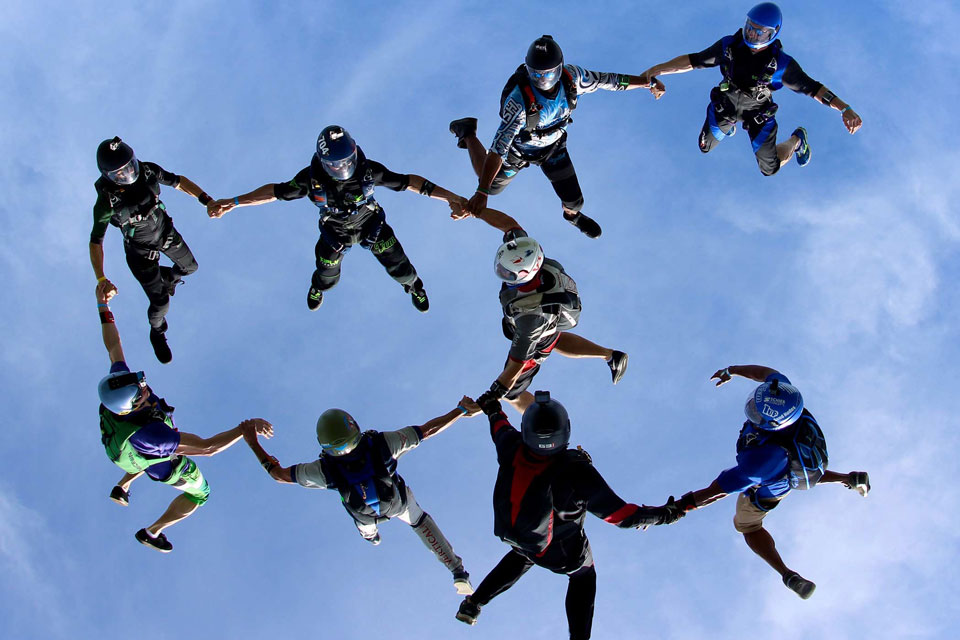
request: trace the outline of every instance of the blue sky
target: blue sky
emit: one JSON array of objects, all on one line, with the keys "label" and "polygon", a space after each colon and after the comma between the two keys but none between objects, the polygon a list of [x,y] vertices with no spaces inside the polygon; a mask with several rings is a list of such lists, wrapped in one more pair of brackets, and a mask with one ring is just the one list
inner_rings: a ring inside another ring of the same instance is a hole
[{"label": "blue sky", "polygon": [[[591,214],[605,227],[602,239],[591,242],[560,220],[560,204],[538,170],[527,170],[491,204],[515,216],[578,281],[585,305],[578,334],[631,353],[630,370],[615,388],[603,363],[551,358],[535,383],[568,406],[574,437],[624,499],[651,504],[705,485],[732,462],[747,381],[714,389],[707,377],[727,364],[758,363],[779,368],[797,384],[825,431],[835,471],[868,470],[875,490],[866,501],[835,485],[793,495],[767,521],[787,562],[819,585],[812,600],[800,601],[731,528],[732,497],[676,524],[639,533],[587,521],[600,578],[593,637],[730,637],[949,638],[956,626],[957,472],[956,390],[958,274],[957,152],[949,134],[959,91],[952,56],[960,15],[953,3],[830,3],[785,1],[784,49],[861,114],[865,127],[851,138],[836,112],[786,90],[777,96],[781,134],[802,123],[810,133],[814,162],[762,178],[742,132],[703,158],[695,142],[716,70],[666,77],[668,93],[657,103],[645,91],[585,95],[570,128],[569,146]],[[36,2],[8,6],[0,29],[4,135],[0,136],[5,299],[1,348],[5,423],[0,440],[0,635],[11,638],[129,637],[131,630],[156,638],[326,634],[336,637],[469,638],[564,636],[563,578],[537,569],[487,607],[472,630],[452,618],[459,602],[447,574],[402,522],[388,522],[376,550],[361,540],[334,494],[274,484],[243,445],[199,462],[214,491],[207,506],[168,532],[176,551],[161,557],[132,540],[174,497],[170,488],[139,480],[126,510],[105,499],[121,472],[105,458],[97,433],[95,385],[106,369],[87,254],[97,143],[119,134],[145,159],[192,179],[218,198],[290,178],[309,161],[320,128],[334,122],[349,129],[370,158],[468,195],[476,180],[446,129],[450,119],[475,114],[485,143],[494,133],[500,89],[533,38],[551,32],[571,62],[595,70],[635,73],[678,54],[700,50],[740,26],[749,3],[428,3],[286,3],[270,10],[256,3],[148,3],[142,6]],[[305,201],[238,210],[212,222],[191,198],[167,188],[162,196],[201,266],[172,301],[169,337],[176,359],[161,367],[148,346],[144,296],[125,265],[119,234],[111,228],[106,239],[106,272],[121,290],[113,305],[128,358],[176,408],[179,428],[206,436],[258,415],[274,422],[277,435],[266,447],[286,464],[315,458],[314,420],[328,406],[343,407],[366,428],[389,429],[424,422],[485,389],[500,370],[508,345],[501,336],[492,261],[500,236],[477,221],[451,222],[442,203],[381,190],[377,197],[426,285],[433,307],[422,317],[371,256],[356,248],[345,259],[343,279],[315,315],[304,309],[316,238],[316,211]],[[492,534],[491,494],[497,467],[483,417],[460,423],[401,460],[400,471],[463,557],[477,584],[507,549]]]}]

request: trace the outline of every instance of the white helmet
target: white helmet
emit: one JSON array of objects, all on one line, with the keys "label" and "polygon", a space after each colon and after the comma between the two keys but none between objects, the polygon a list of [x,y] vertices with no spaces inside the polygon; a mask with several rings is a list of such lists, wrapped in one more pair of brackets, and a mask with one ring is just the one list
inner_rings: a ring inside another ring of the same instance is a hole
[{"label": "white helmet", "polygon": [[523,237],[506,242],[498,249],[495,261],[495,272],[499,278],[509,284],[516,285],[531,281],[537,274],[543,264],[544,256],[542,249],[537,241],[528,237]]}]

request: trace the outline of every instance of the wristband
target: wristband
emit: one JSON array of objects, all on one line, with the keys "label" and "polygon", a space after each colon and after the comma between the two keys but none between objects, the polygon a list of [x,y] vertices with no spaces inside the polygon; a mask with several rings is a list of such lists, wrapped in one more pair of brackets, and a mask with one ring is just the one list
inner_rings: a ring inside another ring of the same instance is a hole
[{"label": "wristband", "polygon": [[238,196],[233,199],[233,202],[235,206],[239,206],[239,198]]},{"label": "wristband", "polygon": [[722,374],[724,374],[727,376],[725,377],[731,378],[732,376],[729,370],[729,367],[727,367],[723,370]]},{"label": "wristband", "polygon": [[458,404],[456,408],[461,411],[463,415],[465,415],[469,412],[468,411],[465,407],[460,404]]},{"label": "wristband", "polygon": [[97,281],[98,285],[99,283],[107,280],[107,278],[106,276],[102,276],[97,279]]},{"label": "wristband", "polygon": [[114,317],[112,313],[109,309],[99,312],[101,324],[114,324]]},{"label": "wristband", "polygon": [[428,180],[424,179],[423,183],[419,190],[419,194],[424,195],[430,197],[436,187],[436,185]]},{"label": "wristband", "polygon": [[197,198],[200,203],[205,206],[211,202],[214,199],[205,192],[202,192]]},{"label": "wristband", "polygon": [[481,193],[485,195],[490,195],[490,193],[489,189],[481,187],[476,188],[476,192]]},{"label": "wristband", "polygon": [[845,113],[847,111],[852,109],[852,106],[848,104],[846,107],[841,110],[841,114]]},{"label": "wristband", "polygon": [[107,303],[97,303],[97,307],[100,308],[109,308]]},{"label": "wristband", "polygon": [[501,399],[508,393],[509,389],[506,387],[497,379],[492,384],[489,390],[492,396],[497,398],[497,400]]},{"label": "wristband", "polygon": [[260,462],[261,465],[267,473],[270,473],[277,464],[271,457],[267,459]]}]

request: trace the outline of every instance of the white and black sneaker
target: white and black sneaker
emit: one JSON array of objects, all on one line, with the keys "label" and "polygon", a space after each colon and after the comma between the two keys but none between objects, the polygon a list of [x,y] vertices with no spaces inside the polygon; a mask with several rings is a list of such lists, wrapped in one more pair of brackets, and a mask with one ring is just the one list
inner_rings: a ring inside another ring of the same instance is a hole
[{"label": "white and black sneaker", "polygon": [[620,351],[614,350],[611,359],[606,361],[611,371],[613,384],[617,384],[622,378],[626,371],[628,363],[628,354]]},{"label": "white and black sneaker", "polygon": [[474,589],[470,581],[469,573],[461,566],[459,569],[453,572],[453,579],[455,588],[458,594],[468,596],[474,593]]},{"label": "white and black sneaker", "polygon": [[455,614],[456,619],[460,621],[472,626],[475,625],[479,616],[481,608],[480,604],[474,602],[469,594],[462,602],[456,615]]}]

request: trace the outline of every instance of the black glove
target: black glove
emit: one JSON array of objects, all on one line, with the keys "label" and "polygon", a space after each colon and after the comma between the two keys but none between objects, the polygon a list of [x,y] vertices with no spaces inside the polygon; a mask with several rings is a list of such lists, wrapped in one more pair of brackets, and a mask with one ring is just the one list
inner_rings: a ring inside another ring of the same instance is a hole
[{"label": "black glove", "polygon": [[681,509],[685,513],[691,511],[697,508],[697,506],[694,499],[693,492],[688,492],[682,496],[681,496],[680,500],[676,502],[676,506]]},{"label": "black glove", "polygon": [[485,414],[489,416],[498,413],[502,411],[502,406],[499,401],[509,390],[496,379],[489,390],[480,395],[477,399],[477,403]]},{"label": "black glove", "polygon": [[660,508],[662,511],[661,520],[658,524],[665,525],[673,524],[683,517],[686,513],[675,500],[673,496],[670,496],[667,502]]}]

